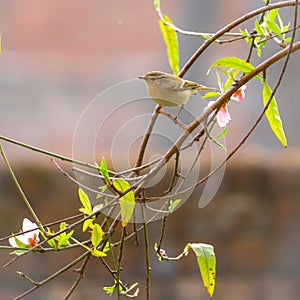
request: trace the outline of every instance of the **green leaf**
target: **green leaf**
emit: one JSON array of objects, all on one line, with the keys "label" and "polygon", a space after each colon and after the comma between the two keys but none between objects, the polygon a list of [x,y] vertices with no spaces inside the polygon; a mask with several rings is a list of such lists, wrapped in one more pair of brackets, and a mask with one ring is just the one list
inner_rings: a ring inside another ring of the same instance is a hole
[{"label": "green leaf", "polygon": [[154,1],[154,5],[156,10],[160,10],[160,0],[154,0],[153,3]]},{"label": "green leaf", "polygon": [[216,138],[224,138],[227,134],[228,129],[229,128],[225,127],[222,132],[218,135],[217,134]]},{"label": "green leaf", "polygon": [[204,286],[206,289],[210,297],[212,297],[214,290],[215,286],[216,268],[216,259],[214,251],[214,247],[212,245],[201,243],[190,243],[188,244],[187,244],[186,248],[192,248],[197,258],[198,263],[200,271]]},{"label": "green leaf", "polygon": [[96,257],[102,257],[107,256],[107,254],[99,250],[95,249],[94,248],[91,252],[92,255]]},{"label": "green leaf", "polygon": [[181,201],[181,199],[177,199],[175,200],[170,200],[170,203],[168,209],[171,213],[180,203]]},{"label": "green leaf", "polygon": [[267,20],[269,20],[273,22],[275,22],[276,17],[278,13],[278,10],[280,9],[276,8],[268,12],[267,16]]},{"label": "green leaf", "polygon": [[202,37],[207,40],[211,38],[211,35],[207,34],[201,34],[201,38]]},{"label": "green leaf", "polygon": [[258,20],[255,20],[255,29],[257,33],[263,36],[265,36],[265,32],[264,32],[262,27]]},{"label": "green leaf", "polygon": [[[89,199],[88,195],[80,188],[79,187],[78,192],[79,198],[85,210],[86,215],[87,214],[91,214],[92,212],[92,206]],[[81,208],[80,211],[83,211]]]},{"label": "green leaf", "polygon": [[111,296],[112,295],[114,291],[116,286],[114,284],[113,286],[103,287],[103,290],[106,291],[107,294]]},{"label": "green leaf", "polygon": [[[120,205],[122,221],[122,225],[123,227],[127,226],[128,223],[131,218],[134,211],[135,205],[135,197],[134,192],[130,189],[124,196],[120,197],[119,201]],[[117,179],[113,181],[113,186],[115,187],[119,194],[121,194],[125,192],[129,189],[131,188],[130,184],[126,181],[122,179]]]},{"label": "green leaf", "polygon": [[274,32],[276,34],[280,37],[282,37],[282,35],[281,31],[279,27],[274,21],[266,20],[266,23],[270,32]]},{"label": "green leaf", "polygon": [[213,63],[209,70],[213,69],[212,68],[221,66],[225,67],[230,68],[241,71],[245,73],[249,73],[256,68],[251,64],[242,59],[235,57],[225,57],[223,58],[222,58]]},{"label": "green leaf", "polygon": [[95,218],[93,218],[95,217],[88,219],[84,221],[82,229],[82,230],[84,233],[87,229],[92,227],[92,224]]},{"label": "green leaf", "polygon": [[104,247],[103,250],[103,252],[107,252],[112,249],[111,248],[110,242],[107,242]]},{"label": "green leaf", "polygon": [[[278,139],[284,147],[287,147],[287,142],[279,112],[276,100],[274,96],[273,96],[268,108],[267,107],[266,113],[265,113],[270,126],[273,132]],[[263,89],[262,95],[263,93],[263,99],[264,105],[265,107],[270,98],[273,92],[265,80],[264,84]]]},{"label": "green leaf", "polygon": [[211,138],[211,139],[213,142],[215,144],[222,150],[226,152],[227,152],[227,148],[221,143],[212,137]]},{"label": "green leaf", "polygon": [[92,244],[95,250],[96,248],[97,250],[97,248],[101,242],[103,235],[103,231],[100,225],[96,223],[95,223],[93,227],[91,241],[92,239]]},{"label": "green leaf", "polygon": [[220,93],[218,92],[208,92],[202,96],[203,99],[214,98],[215,97],[219,97],[220,95]]},{"label": "green leaf", "polygon": [[[69,240],[72,235],[73,235],[74,231],[75,230],[73,230],[68,233],[64,232],[59,235],[55,237],[56,241],[58,241],[57,248],[62,247],[60,246],[65,246],[69,245]],[[65,222],[62,222],[60,225],[60,230],[65,230],[67,227]]]},{"label": "green leaf", "polygon": [[111,183],[110,176],[109,178],[109,173],[106,162],[104,157],[102,157],[101,163],[99,167],[98,167],[100,172],[104,178],[106,182],[106,183],[110,185]]},{"label": "green leaf", "polygon": [[[47,240],[47,242],[52,248],[57,250],[57,248],[58,248],[54,238]],[[55,233],[56,232],[52,231],[51,230],[48,226],[47,228],[47,232],[48,236],[49,236]],[[41,233],[44,239],[48,239],[47,238],[41,230]]]},{"label": "green leaf", "polygon": [[[176,31],[170,26],[165,24],[164,23],[161,19],[158,20],[159,24],[165,43],[167,47],[167,52],[169,63],[170,66],[174,74],[177,75],[179,72],[179,51],[177,35]],[[164,15],[163,16],[164,21],[173,24],[172,20],[168,17],[168,16]]]},{"label": "green leaf", "polygon": [[18,248],[22,248],[29,249],[30,247],[22,242],[16,237],[15,236],[13,237]]}]

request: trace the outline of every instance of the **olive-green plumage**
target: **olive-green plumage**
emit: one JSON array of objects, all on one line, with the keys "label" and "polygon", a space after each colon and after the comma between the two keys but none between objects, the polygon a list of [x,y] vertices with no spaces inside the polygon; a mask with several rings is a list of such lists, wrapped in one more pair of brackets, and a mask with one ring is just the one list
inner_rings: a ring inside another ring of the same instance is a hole
[{"label": "olive-green plumage", "polygon": [[142,76],[138,77],[145,81],[148,93],[151,98],[157,103],[162,106],[167,106],[171,107],[182,106],[188,101],[191,96],[196,94],[202,90],[216,90],[213,88],[207,87],[191,81],[186,80],[174,75],[158,71],[151,71]]}]

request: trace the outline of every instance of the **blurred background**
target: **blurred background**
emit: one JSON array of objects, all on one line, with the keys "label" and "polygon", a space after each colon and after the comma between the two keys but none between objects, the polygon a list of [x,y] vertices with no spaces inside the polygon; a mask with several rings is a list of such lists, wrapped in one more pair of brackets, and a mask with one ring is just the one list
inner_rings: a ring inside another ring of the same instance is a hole
[{"label": "blurred background", "polygon": [[[0,33],[2,37],[2,53],[0,57],[0,134],[7,137],[53,152],[93,162],[96,158],[90,155],[90,147],[83,138],[91,135],[92,122],[86,126],[86,119],[106,120],[107,116],[126,101],[134,99],[145,99],[136,105],[127,105],[115,121],[116,126],[102,132],[92,152],[98,157],[110,154],[113,138],[122,124],[137,116],[147,116],[139,121],[143,132],[155,105],[146,96],[143,83],[136,78],[150,70],[170,71],[164,44],[157,22],[157,17],[152,1],[141,0],[113,1],[94,0],[80,1],[74,0],[28,1],[4,0],[0,2]],[[287,149],[282,148],[264,119],[235,157],[227,164],[225,176],[216,197],[203,209],[197,208],[201,191],[195,190],[189,201],[171,216],[167,228],[166,249],[170,255],[177,255],[188,242],[204,242],[214,244],[217,255],[217,279],[215,299],[259,299],[297,299],[300,291],[300,205],[299,201],[300,191],[299,179],[300,171],[299,145],[300,105],[298,87],[300,80],[299,70],[300,54],[295,52],[291,58],[284,79],[276,96],[289,145]],[[5,142],[1,142],[28,197],[44,222],[49,222],[78,212],[77,187],[59,173],[48,157]],[[215,32],[230,21],[262,5],[264,1],[232,1],[167,0],[162,2],[162,10],[182,29],[206,32]],[[195,258],[188,257],[177,263],[159,263],[152,252],[152,299],[209,299],[202,286]],[[21,270],[39,280],[58,269],[70,257],[63,253],[49,255],[27,256],[0,272],[0,299],[11,299],[31,286],[16,275],[16,270]],[[245,100],[241,103],[230,105],[232,120],[226,142],[229,151],[240,141],[262,110],[261,87],[259,83],[249,83]],[[19,230],[23,217],[30,216],[14,186],[2,161],[0,167],[0,238]],[[215,74],[206,75],[208,67],[217,59],[226,56],[247,57],[247,45],[243,42],[214,46],[186,73],[186,78],[211,86],[217,86]],[[101,265],[94,264],[71,299],[110,299],[102,293],[101,288],[111,283]],[[70,273],[31,295],[27,299],[61,299],[72,283],[75,274]],[[144,262],[142,251],[131,245],[128,251],[126,278],[132,282],[143,280]],[[181,65],[182,67],[203,41],[200,37],[179,36]],[[271,68],[266,77],[272,88],[283,65],[281,61]],[[188,111],[202,111],[206,104],[194,98],[187,104]],[[152,226],[151,243],[157,242],[161,223],[156,221]],[[277,51],[275,43],[260,59],[253,55],[253,65]],[[283,9],[281,14],[285,23],[292,20],[293,9]],[[1,251],[0,260],[1,266],[10,259],[8,252]],[[120,143],[114,155],[124,155]],[[71,165],[60,163],[65,168],[70,170]],[[85,114],[93,109],[93,115]],[[240,27],[245,29],[249,22]]]}]

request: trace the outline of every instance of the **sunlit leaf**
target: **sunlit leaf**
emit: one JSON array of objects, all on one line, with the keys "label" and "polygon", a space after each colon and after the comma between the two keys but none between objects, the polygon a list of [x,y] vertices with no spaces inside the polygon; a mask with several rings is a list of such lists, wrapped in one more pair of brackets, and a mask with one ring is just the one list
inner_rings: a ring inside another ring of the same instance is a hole
[{"label": "sunlit leaf", "polygon": [[104,178],[107,184],[111,184],[111,179],[110,181],[109,172],[107,166],[106,161],[104,157],[102,157],[101,163],[99,167],[98,167],[100,172]]},{"label": "sunlit leaf", "polygon": [[198,264],[203,282],[203,284],[207,291],[211,298],[214,292],[216,273],[216,259],[214,251],[214,247],[212,245],[201,243],[190,243],[188,244],[187,244],[186,248],[192,248],[197,258]]},{"label": "sunlit leaf", "polygon": [[245,60],[235,57],[224,57],[214,62],[210,68],[210,70],[215,67],[223,66],[224,67],[230,68],[241,71],[247,73],[248,73],[254,70],[255,68],[253,65],[248,62],[245,61]]},{"label": "sunlit leaf", "polygon": [[106,291],[107,294],[111,296],[113,293],[115,289],[115,285],[112,286],[104,287],[103,286],[103,290]]},{"label": "sunlit leaf", "polygon": [[[287,147],[287,142],[279,112],[276,100],[274,96],[273,96],[269,106],[268,107],[266,111],[266,116],[270,126],[273,132],[278,139],[282,144],[285,147]],[[272,94],[272,90],[266,82],[264,82],[263,91],[263,100],[265,107]]]},{"label": "sunlit leaf", "polygon": [[108,252],[111,248],[110,242],[107,242],[104,247],[103,250],[103,252]]},{"label": "sunlit leaf", "polygon": [[[57,245],[54,238],[52,238],[48,240],[46,236],[43,232],[42,230],[41,233],[44,239],[48,241],[47,242],[53,249],[57,249]],[[47,235],[49,236],[53,234],[54,234],[54,230],[53,232],[48,226],[47,228]]]},{"label": "sunlit leaf", "polygon": [[100,225],[96,223],[95,223],[93,227],[91,240],[92,242],[92,244],[95,250],[98,247],[101,242],[103,235],[103,231]]},{"label": "sunlit leaf", "polygon": [[282,37],[281,31],[279,27],[274,21],[266,20],[266,23],[268,27],[269,31],[270,31],[276,34],[280,37]]},{"label": "sunlit leaf", "polygon": [[[69,240],[72,235],[73,235],[74,231],[74,229],[67,234],[66,232],[63,232],[59,235],[54,238],[58,241],[57,248],[60,248],[61,246],[65,246],[69,245]],[[60,225],[60,231],[65,230],[67,227],[65,222],[62,222]]]},{"label": "sunlit leaf", "polygon": [[208,92],[201,97],[205,99],[211,98],[218,97],[220,96],[220,93],[218,92]]},{"label": "sunlit leaf", "polygon": [[170,200],[170,203],[168,209],[171,213],[178,205],[179,205],[182,200],[181,199],[177,199],[175,200]]},{"label": "sunlit leaf", "polygon": [[28,250],[29,246],[25,244],[16,237],[15,236],[13,237],[18,248],[27,248]]},{"label": "sunlit leaf", "polygon": [[[85,210],[86,215],[87,214],[91,214],[92,212],[92,206],[89,199],[88,195],[80,188],[79,187],[78,192],[79,198]],[[82,211],[81,209],[80,211]]]},{"label": "sunlit leaf", "polygon": [[[176,31],[170,26],[165,24],[164,23],[160,18],[159,20],[159,24],[165,43],[167,47],[167,52],[169,63],[170,66],[174,74],[177,75],[179,72],[179,51],[177,35]],[[168,16],[164,15],[163,16],[164,21],[173,24],[172,20],[168,17]]]},{"label": "sunlit leaf", "polygon": [[279,9],[277,8],[270,10],[267,15],[267,19],[273,22],[275,22],[276,17],[278,14]]},{"label": "sunlit leaf", "polygon": [[84,233],[87,229],[92,227],[93,222],[95,218],[94,217],[89,219],[88,219],[84,221],[82,228],[82,230]]},{"label": "sunlit leaf", "polygon": [[229,128],[225,127],[222,132],[218,135],[217,134],[216,138],[224,138],[227,134],[228,129]]},{"label": "sunlit leaf", "polygon": [[108,255],[102,251],[95,249],[94,248],[91,252],[92,255],[96,257],[103,257]]},{"label": "sunlit leaf", "polygon": [[113,181],[113,185],[120,194],[124,193],[124,192],[128,191],[125,195],[121,197],[120,198],[119,200],[121,212],[122,222],[122,226],[126,227],[131,218],[134,211],[135,205],[135,196],[133,190],[127,191],[131,188],[130,184],[126,181],[122,179],[117,179]]},{"label": "sunlit leaf", "polygon": [[257,33],[263,36],[265,36],[265,32],[264,32],[262,27],[258,20],[255,20],[255,29]]}]

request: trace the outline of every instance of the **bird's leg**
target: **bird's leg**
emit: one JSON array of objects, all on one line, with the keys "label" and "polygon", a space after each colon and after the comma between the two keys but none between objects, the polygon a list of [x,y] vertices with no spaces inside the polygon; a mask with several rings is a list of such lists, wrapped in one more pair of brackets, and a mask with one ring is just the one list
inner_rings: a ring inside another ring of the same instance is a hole
[{"label": "bird's leg", "polygon": [[183,109],[183,105],[180,105],[178,113],[175,115],[174,119],[177,120],[179,116]]}]

